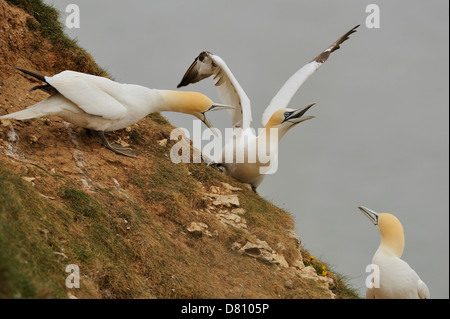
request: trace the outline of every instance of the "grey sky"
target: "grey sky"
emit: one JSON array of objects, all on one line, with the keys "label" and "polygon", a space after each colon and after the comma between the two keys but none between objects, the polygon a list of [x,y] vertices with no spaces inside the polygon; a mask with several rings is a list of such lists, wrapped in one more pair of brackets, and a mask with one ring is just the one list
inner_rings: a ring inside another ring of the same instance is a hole
[{"label": "grey sky", "polygon": [[[297,231],[305,247],[313,254],[330,263],[335,270],[350,277],[352,283],[364,295],[365,270],[379,244],[379,235],[376,229],[356,207],[362,205],[377,211],[393,213],[401,220],[405,229],[406,245],[403,257],[417,272],[430,288],[432,298],[449,298],[449,195],[449,146],[448,53],[449,2],[444,0],[398,1],[306,1],[232,0],[222,1],[178,0],[150,1],[136,0],[131,2],[112,0],[46,0],[61,10],[63,19],[66,6],[71,3],[79,5],[81,12],[81,28],[66,31],[120,82],[139,84],[153,88],[174,89],[196,56],[203,50],[210,50],[225,60],[252,102],[253,128],[261,127],[261,115],[271,99],[291,75],[344,33],[357,24],[363,24],[301,88],[289,105],[297,109],[313,102],[318,103],[307,113],[317,118],[298,125],[283,138],[280,147],[280,167],[277,174],[267,177],[258,190],[261,195],[291,213],[295,218]],[[366,6],[375,2],[380,8],[382,26],[378,29],[365,28]],[[185,89],[203,92],[216,101],[220,101],[210,79]],[[164,113],[174,125],[192,129],[192,118],[188,116]],[[230,119],[226,112],[217,112],[209,118],[220,130],[230,125]]]}]

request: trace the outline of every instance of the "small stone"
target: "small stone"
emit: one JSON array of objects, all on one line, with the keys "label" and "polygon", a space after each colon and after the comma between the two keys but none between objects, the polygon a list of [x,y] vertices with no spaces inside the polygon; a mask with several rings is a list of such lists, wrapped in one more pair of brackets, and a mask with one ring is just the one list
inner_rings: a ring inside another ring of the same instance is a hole
[{"label": "small stone", "polygon": [[211,186],[210,189],[210,193],[215,194],[219,194],[220,192],[220,188],[216,186]]},{"label": "small stone", "polygon": [[234,214],[241,215],[245,214],[246,210],[245,212],[245,209],[241,208],[234,208],[236,209],[232,209],[231,212]]},{"label": "small stone", "polygon": [[195,236],[200,237],[205,233],[207,236],[212,237],[212,235],[208,230],[207,232],[208,227],[209,226],[205,224],[200,222],[192,222],[188,225],[186,229],[191,235]]},{"label": "small stone", "polygon": [[239,191],[243,189],[240,188],[231,186],[230,184],[223,182],[220,183],[225,187],[225,189],[228,191]]},{"label": "small stone", "polygon": [[168,141],[167,139],[163,139],[159,141],[158,140],[158,144],[162,147],[166,147],[168,142]]},{"label": "small stone", "polygon": [[300,251],[301,247],[301,240],[298,235],[294,230],[288,230],[287,233],[289,236],[290,237],[294,239],[297,245],[297,247]]},{"label": "small stone", "polygon": [[34,144],[35,143],[39,141],[37,140],[39,140],[41,136],[37,134],[32,134],[29,138],[30,143]]},{"label": "small stone", "polygon": [[33,181],[37,178],[31,177],[22,177],[22,179],[33,184],[34,185]]},{"label": "small stone", "polygon": [[230,207],[234,206],[239,207],[240,205],[239,199],[237,195],[221,195],[209,194],[205,194],[208,196],[215,198],[212,203],[215,206],[221,206]]},{"label": "small stone", "polygon": [[295,260],[293,261],[295,262],[292,262],[291,266],[299,270],[303,269],[304,267],[305,269],[305,266],[302,260],[297,259]]},{"label": "small stone", "polygon": [[[279,266],[283,268],[289,268],[288,263],[282,255],[278,254],[264,241],[256,239],[254,242],[247,241],[246,243],[239,248],[238,252],[260,260],[267,263],[272,264]],[[233,244],[234,249],[239,246]]]},{"label": "small stone", "polygon": [[12,126],[11,125],[11,121],[8,119],[0,119],[0,125],[6,127]]},{"label": "small stone", "polygon": [[289,289],[293,289],[294,287],[293,282],[290,278],[286,278],[286,279],[284,283],[285,288]]},{"label": "small stone", "polygon": [[120,137],[116,142],[118,144],[123,147],[130,147],[130,144],[129,144],[121,139]]}]

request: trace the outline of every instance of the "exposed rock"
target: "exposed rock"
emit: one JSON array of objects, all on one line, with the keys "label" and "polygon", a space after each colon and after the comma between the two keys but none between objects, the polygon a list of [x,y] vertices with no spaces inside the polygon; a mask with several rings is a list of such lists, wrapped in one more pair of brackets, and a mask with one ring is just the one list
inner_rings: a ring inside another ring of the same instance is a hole
[{"label": "exposed rock", "polygon": [[238,215],[236,214],[231,213],[227,212],[228,213],[220,213],[217,215],[222,223],[226,225],[231,226],[242,229],[247,229],[246,220]]},{"label": "exposed rock", "polygon": [[234,208],[236,209],[232,209],[231,212],[231,213],[241,215],[245,214],[246,210],[245,212],[245,209],[241,208]]},{"label": "exposed rock", "polygon": [[228,191],[239,191],[243,189],[240,188],[231,186],[230,184],[223,182],[220,183],[225,187],[225,189]]},{"label": "exposed rock", "polygon": [[299,254],[299,255],[301,259],[299,259],[293,260],[295,261],[291,263],[291,266],[299,270],[301,270],[306,267],[305,266],[303,262],[301,254]]},{"label": "exposed rock", "polygon": [[212,233],[208,230],[208,225],[205,224],[200,222],[191,222],[187,227],[186,229],[190,234],[194,236],[199,237],[203,236],[204,234],[209,237],[213,237]]},{"label": "exposed rock", "polygon": [[11,126],[11,121],[8,119],[0,119],[0,125],[4,127],[8,127]]},{"label": "exposed rock", "polygon": [[160,146],[165,147],[167,146],[168,140],[166,139],[161,139],[163,140],[159,140],[158,143]]},{"label": "exposed rock", "polygon": [[38,142],[41,137],[39,134],[33,134],[29,136],[29,142],[32,144],[36,143],[37,142]]},{"label": "exposed rock", "polygon": [[124,141],[119,137],[117,141],[115,142],[118,144],[123,147],[130,147],[130,143],[129,145],[128,143]]},{"label": "exposed rock", "polygon": [[239,208],[240,204],[238,196],[233,194],[231,195],[208,194],[207,194],[206,195],[215,199],[213,200],[212,204],[215,206],[219,206],[232,207],[234,206]]},{"label": "exposed rock", "polygon": [[34,177],[28,177],[22,176],[22,179],[30,183],[34,186],[34,185],[33,181],[37,179]]},{"label": "exposed rock", "polygon": [[277,248],[282,251],[286,250],[286,248],[283,243],[279,242],[278,244],[277,242]]},{"label": "exposed rock", "polygon": [[210,189],[210,193],[214,194],[218,194],[222,192],[221,191],[219,187],[215,186],[211,186]]},{"label": "exposed rock", "polygon": [[294,230],[288,230],[287,233],[290,237],[294,239],[297,244],[297,247],[300,251],[301,247],[301,240],[298,235]]},{"label": "exposed rock", "polygon": [[305,279],[312,280],[318,283],[324,288],[329,291],[331,298],[335,298],[336,296],[330,291],[335,287],[335,283],[334,281],[331,277],[325,276],[319,276],[314,268],[310,266],[308,266],[304,268],[299,272],[300,277],[304,278]]},{"label": "exposed rock", "polygon": [[266,242],[261,240],[255,239],[254,242],[247,241],[244,245],[237,243],[233,244],[232,248],[238,251],[239,253],[244,254],[270,264],[274,264],[279,266],[283,268],[290,268],[284,257],[280,255],[269,246]]}]

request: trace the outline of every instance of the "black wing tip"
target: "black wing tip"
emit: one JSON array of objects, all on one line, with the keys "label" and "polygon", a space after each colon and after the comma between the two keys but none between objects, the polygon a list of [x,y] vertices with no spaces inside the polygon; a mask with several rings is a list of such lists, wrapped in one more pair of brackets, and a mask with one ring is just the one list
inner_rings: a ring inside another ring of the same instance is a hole
[{"label": "black wing tip", "polygon": [[34,78],[46,83],[48,83],[47,82],[44,75],[31,71],[18,67],[6,65],[5,66],[12,68],[21,72],[27,75],[34,77]]},{"label": "black wing tip", "polygon": [[315,61],[319,63],[324,63],[328,58],[331,54],[333,52],[339,49],[341,44],[350,38],[350,35],[356,32],[357,32],[356,28],[360,27],[360,24],[358,24],[342,36],[335,42],[324,51],[322,52],[314,59],[311,61]]}]

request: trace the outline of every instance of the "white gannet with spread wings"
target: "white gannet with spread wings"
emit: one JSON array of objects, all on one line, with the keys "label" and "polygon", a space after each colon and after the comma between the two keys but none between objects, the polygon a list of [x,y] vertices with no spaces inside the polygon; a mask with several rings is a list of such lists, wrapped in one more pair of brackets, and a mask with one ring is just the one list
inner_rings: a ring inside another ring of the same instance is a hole
[{"label": "white gannet with spread wings", "polygon": [[[351,34],[355,32],[358,25],[347,32],[325,50],[295,73],[283,86],[274,97],[264,112],[262,118],[263,129],[257,137],[250,129],[250,124],[252,120],[250,100],[222,58],[207,51],[202,51],[186,72],[178,87],[186,86],[212,76],[222,103],[234,106],[234,109],[230,109],[233,127],[236,132],[232,140],[226,144],[222,151],[222,156],[217,162],[224,168],[224,172],[242,182],[250,184],[255,191],[270,169],[266,169],[262,174],[262,168],[267,167],[268,162],[271,166],[277,163],[277,143],[270,143],[272,129],[277,129],[278,141],[282,138],[287,131],[299,123],[314,118],[313,116],[303,116],[314,103],[301,109],[294,109],[288,108],[288,104],[301,86],[328,58],[330,54],[340,48],[341,44],[348,39]],[[257,145],[266,145],[269,149],[270,159],[263,162],[261,157],[256,156],[255,161],[248,160],[250,150],[254,150]],[[243,162],[235,160],[239,158],[244,158]]]}]

